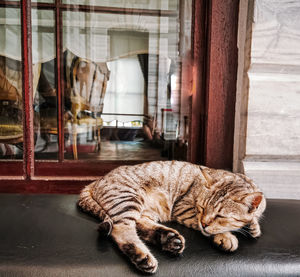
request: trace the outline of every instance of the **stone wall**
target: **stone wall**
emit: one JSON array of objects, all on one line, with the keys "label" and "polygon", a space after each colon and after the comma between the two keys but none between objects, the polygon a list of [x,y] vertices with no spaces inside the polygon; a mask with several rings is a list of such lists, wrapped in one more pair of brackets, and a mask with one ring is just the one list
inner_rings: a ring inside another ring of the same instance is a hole
[{"label": "stone wall", "polygon": [[300,1],[280,0],[258,0],[250,1],[241,1],[241,11],[240,16],[245,16],[250,20],[250,24],[241,25],[239,33],[240,37],[240,59],[245,59],[240,64],[240,73],[238,87],[237,116],[236,124],[235,153],[236,162],[234,167],[235,171],[243,171],[255,180],[269,198],[293,198],[300,199]]}]

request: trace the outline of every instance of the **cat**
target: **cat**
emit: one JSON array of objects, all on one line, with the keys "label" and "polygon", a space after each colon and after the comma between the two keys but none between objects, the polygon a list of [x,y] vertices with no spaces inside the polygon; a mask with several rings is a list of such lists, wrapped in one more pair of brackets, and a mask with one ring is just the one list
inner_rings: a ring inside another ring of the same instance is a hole
[{"label": "cat", "polygon": [[100,179],[87,186],[81,191],[78,203],[80,208],[100,218],[102,222],[99,226],[99,230],[111,236],[121,250],[139,270],[149,273],[155,273],[159,264],[142,240],[158,245],[165,251],[175,254],[179,254],[183,252],[185,245],[185,239],[178,231],[160,224],[159,222],[176,221],[186,226],[200,231],[205,236],[212,237],[214,243],[225,251],[235,251],[238,247],[238,239],[232,232],[247,226],[251,235],[258,238],[261,234],[259,220],[266,206],[266,201],[264,196],[249,178],[241,174],[235,174],[227,171],[212,169],[182,161],[156,161],[130,166],[123,166],[116,168]]}]

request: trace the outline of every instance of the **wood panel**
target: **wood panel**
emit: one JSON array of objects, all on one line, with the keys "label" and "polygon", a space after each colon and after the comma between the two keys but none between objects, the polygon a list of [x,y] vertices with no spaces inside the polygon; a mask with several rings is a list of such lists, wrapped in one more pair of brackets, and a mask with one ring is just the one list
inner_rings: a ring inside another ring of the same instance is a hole
[{"label": "wood panel", "polygon": [[23,161],[21,160],[1,160],[0,163],[0,179],[1,181],[1,176],[23,176]]}]

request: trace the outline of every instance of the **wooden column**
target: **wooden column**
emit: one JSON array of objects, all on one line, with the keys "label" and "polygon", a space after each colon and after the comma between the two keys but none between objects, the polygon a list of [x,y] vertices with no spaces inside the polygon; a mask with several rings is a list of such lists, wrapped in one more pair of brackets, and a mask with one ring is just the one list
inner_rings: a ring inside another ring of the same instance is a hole
[{"label": "wooden column", "polygon": [[209,51],[208,56],[209,62],[207,76],[207,116],[206,135],[205,158],[205,164],[212,167],[221,168],[232,169],[233,157],[234,122],[235,110],[236,88],[238,54],[237,43],[238,17],[239,5],[239,0],[223,0],[225,1],[211,0],[209,25],[210,27],[209,34]]},{"label": "wooden column", "polygon": [[193,32],[192,47],[192,78],[193,80],[191,100],[192,101],[191,108],[190,132],[189,130],[190,136],[188,156],[190,162],[203,164],[204,162],[205,133],[206,119],[206,102],[207,97],[206,92],[206,82],[207,48],[208,44],[207,37],[207,27],[208,5],[207,1],[200,1],[194,0],[193,7],[193,24],[192,28]]},{"label": "wooden column", "polygon": [[193,67],[194,82],[191,131],[193,132],[191,140],[191,161],[204,164],[210,167],[219,168],[232,169],[233,156],[234,123],[235,109],[237,66],[238,57],[237,42],[238,18],[239,4],[239,0],[225,0],[223,1],[214,0],[210,1],[195,1],[195,21],[194,44],[194,69]]}]

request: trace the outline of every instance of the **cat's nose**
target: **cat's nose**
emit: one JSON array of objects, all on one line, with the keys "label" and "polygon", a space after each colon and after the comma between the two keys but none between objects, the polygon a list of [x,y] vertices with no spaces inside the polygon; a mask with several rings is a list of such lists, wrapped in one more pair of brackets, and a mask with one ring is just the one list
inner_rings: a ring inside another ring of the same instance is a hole
[{"label": "cat's nose", "polygon": [[201,222],[202,227],[205,228],[209,225],[203,222]]}]

